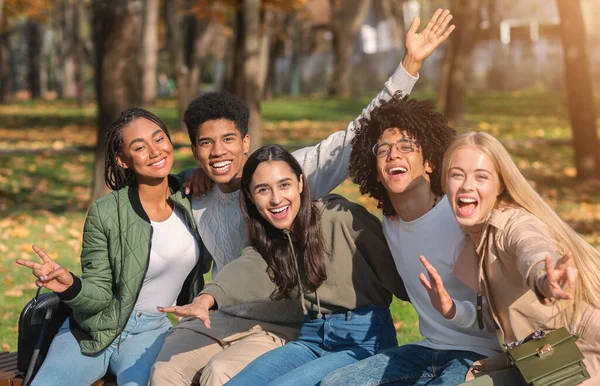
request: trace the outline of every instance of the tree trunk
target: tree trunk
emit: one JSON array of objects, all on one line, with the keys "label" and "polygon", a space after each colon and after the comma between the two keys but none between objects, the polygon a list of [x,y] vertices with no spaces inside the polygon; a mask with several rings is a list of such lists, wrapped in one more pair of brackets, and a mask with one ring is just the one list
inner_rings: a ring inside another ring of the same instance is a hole
[{"label": "tree trunk", "polygon": [[471,72],[471,58],[473,49],[476,43],[476,37],[479,30],[480,20],[479,11],[481,0],[452,0],[452,8],[456,25],[460,26],[451,37],[447,50],[442,72],[442,80],[439,93],[440,97],[439,101],[441,109],[448,119],[451,125],[462,126],[464,122],[464,104],[467,83]]},{"label": "tree trunk", "polygon": [[11,80],[10,57],[9,36],[9,32],[0,32],[0,103],[4,103],[11,99],[12,89]]},{"label": "tree trunk", "polygon": [[189,86],[189,99],[186,103],[186,108],[188,102],[199,95],[200,89],[201,68],[204,51],[204,40],[205,34],[208,29],[209,23],[207,19],[197,20],[192,16],[190,14],[190,25],[186,32],[185,53],[185,59],[186,65],[189,69],[189,73],[187,82]]},{"label": "tree trunk", "polygon": [[177,94],[177,103],[178,119],[180,122],[180,128],[184,130],[184,125],[182,119],[184,112],[188,102],[189,86],[187,82],[189,70],[185,63],[183,44],[183,40],[180,28],[180,23],[177,16],[176,1],[164,1],[164,12],[167,29],[167,37],[173,70],[175,74],[175,79]]},{"label": "tree trunk", "polygon": [[354,40],[358,31],[369,11],[371,4],[371,0],[353,1],[330,0],[332,12],[332,28],[333,32],[332,49],[334,56],[334,65],[333,74],[328,89],[328,96],[344,96],[349,94],[350,90],[350,62],[354,45]]},{"label": "tree trunk", "polygon": [[260,83],[260,60],[261,39],[260,30],[260,0],[244,0],[244,10],[243,15],[244,21],[244,70],[245,88],[244,99],[250,111],[249,130],[251,141],[251,152],[261,146],[262,140],[262,132],[261,123],[260,104],[264,83]]},{"label": "tree trunk", "polygon": [[153,104],[156,98],[157,92],[157,75],[158,53],[158,26],[159,0],[144,0],[144,15],[142,36],[141,70],[142,74],[142,104]]},{"label": "tree trunk", "polygon": [[40,64],[41,40],[40,25],[38,21],[30,20],[26,24],[26,29],[28,66],[28,85],[32,99],[38,99],[40,96]]},{"label": "tree trunk", "polygon": [[600,148],[596,128],[596,116],[587,46],[588,40],[584,23],[580,0],[557,0],[558,9],[561,21],[560,27],[562,40],[567,101],[573,135],[573,143],[576,169],[578,177],[582,179],[588,179],[594,177],[600,177]]},{"label": "tree trunk", "polygon": [[95,155],[94,179],[92,195],[92,201],[107,193],[108,189],[104,183],[104,139],[110,124],[122,111],[137,104],[140,98],[139,91],[138,60],[139,38],[141,31],[141,5],[139,1],[127,0],[116,2],[109,0],[93,0],[93,33],[96,53],[95,78],[98,109],[97,128],[97,141]]},{"label": "tree trunk", "polygon": [[40,61],[39,69],[40,89],[40,94],[42,98],[45,98],[48,92],[48,83],[49,79],[48,74],[48,63],[49,53],[50,47],[49,48],[51,36],[50,32],[47,28],[41,27],[40,35],[42,35],[39,61]]},{"label": "tree trunk", "polygon": [[83,107],[85,100],[85,87],[84,70],[86,61],[85,59],[84,44],[82,36],[82,28],[81,22],[83,9],[82,0],[75,0],[76,2],[73,23],[74,23],[75,39],[75,78],[77,102],[79,107]]},{"label": "tree trunk", "polygon": [[[167,28],[167,37],[170,53],[172,66],[175,72],[175,78],[177,94],[178,118],[180,122],[180,130],[186,129],[182,119],[186,108],[193,96],[197,95],[199,87],[199,71],[194,71],[196,66],[199,66],[198,58],[201,47],[201,40],[206,29],[207,24],[198,22],[192,14],[185,15],[183,22],[177,17],[177,9],[174,1],[164,1],[164,11]],[[181,24],[183,24],[185,34],[181,33]]]},{"label": "tree trunk", "polygon": [[244,99],[245,87],[244,76],[244,68],[245,32],[245,23],[244,19],[245,13],[240,4],[235,14],[234,26],[234,34],[232,52],[230,55],[230,62],[228,63],[227,76],[224,89]]},{"label": "tree trunk", "polygon": [[76,51],[75,46],[76,42],[75,17],[77,10],[76,4],[70,0],[63,0],[61,6],[62,10],[61,14],[61,29],[62,35],[60,39],[61,64],[62,74],[61,78],[62,80],[62,98],[74,99],[77,95],[77,86],[75,77],[76,65]]}]

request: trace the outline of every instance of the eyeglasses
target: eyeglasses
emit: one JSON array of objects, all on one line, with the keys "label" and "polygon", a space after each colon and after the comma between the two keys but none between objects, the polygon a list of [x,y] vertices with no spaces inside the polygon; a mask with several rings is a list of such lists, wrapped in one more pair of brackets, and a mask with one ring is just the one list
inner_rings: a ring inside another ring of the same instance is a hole
[{"label": "eyeglasses", "polygon": [[[407,154],[413,152],[415,149],[416,142],[413,140],[402,138],[394,143],[396,150],[402,154]],[[378,158],[383,158],[388,157],[391,151],[392,145],[386,142],[382,142],[374,145],[372,149],[373,154]]]}]

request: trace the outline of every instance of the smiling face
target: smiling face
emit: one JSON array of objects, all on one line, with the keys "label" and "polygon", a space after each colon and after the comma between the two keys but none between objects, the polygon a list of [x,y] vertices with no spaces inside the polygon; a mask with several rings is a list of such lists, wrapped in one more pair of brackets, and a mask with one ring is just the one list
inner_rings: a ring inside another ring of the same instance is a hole
[{"label": "smiling face", "polygon": [[195,158],[209,177],[214,181],[223,192],[227,193],[235,191],[240,188],[240,180],[249,149],[250,143],[250,139],[247,134],[242,138],[241,134],[232,121],[224,119],[206,121],[198,128],[197,132],[196,145],[192,145],[192,150]]},{"label": "smiling face", "polygon": [[257,166],[250,183],[250,197],[260,215],[275,227],[279,229],[284,229],[291,230],[294,221],[300,209],[301,203],[301,198],[300,194],[303,190],[303,180],[297,176],[286,162],[282,161],[271,161],[269,162],[263,162]]},{"label": "smiling face", "polygon": [[471,147],[462,147],[455,152],[449,164],[447,182],[447,195],[453,211],[459,223],[469,229],[476,230],[487,220],[496,203],[498,197],[502,191],[502,188],[498,173],[489,157],[483,152],[477,148]]},{"label": "smiling face", "polygon": [[433,170],[429,163],[424,160],[421,147],[417,144],[413,145],[413,150],[405,154],[399,150],[394,144],[400,140],[412,140],[405,131],[395,128],[391,128],[384,131],[378,141],[379,145],[386,143],[391,145],[389,153],[385,156],[377,158],[377,163],[378,179],[390,195],[403,193],[419,183],[430,181],[429,175]]},{"label": "smiling face", "polygon": [[151,121],[144,118],[138,118],[130,123],[122,129],[122,140],[123,146],[121,152],[116,158],[121,167],[132,170],[136,177],[138,184],[146,183],[151,184],[155,183],[167,177],[172,168],[174,160],[174,153],[172,145],[169,139],[163,130],[157,125]]}]

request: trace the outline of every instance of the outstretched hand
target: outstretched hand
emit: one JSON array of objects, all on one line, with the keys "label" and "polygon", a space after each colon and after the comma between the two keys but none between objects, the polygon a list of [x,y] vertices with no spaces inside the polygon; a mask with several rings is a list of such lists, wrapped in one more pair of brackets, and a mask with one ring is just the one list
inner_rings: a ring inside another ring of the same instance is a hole
[{"label": "outstretched hand", "polygon": [[198,167],[192,172],[184,184],[186,194],[189,194],[191,189],[197,199],[206,194],[214,185],[214,181],[209,178],[202,168]]},{"label": "outstretched hand", "polygon": [[33,245],[32,248],[38,255],[41,259],[43,263],[38,263],[22,259],[17,259],[15,263],[32,269],[32,273],[37,279],[35,283],[38,287],[44,287],[54,292],[60,293],[68,289],[73,283],[73,277],[69,271],[54,261],[43,251],[37,246]]},{"label": "outstretched hand", "polygon": [[572,288],[578,275],[578,270],[567,265],[568,261],[571,257],[571,253],[569,252],[560,258],[554,266],[553,265],[551,256],[547,255],[545,259],[545,266],[547,277],[546,284],[547,282],[547,294],[549,294],[552,299],[565,300],[573,299],[573,295],[563,290],[566,284],[570,288]]},{"label": "outstretched hand", "polygon": [[456,313],[456,305],[445,289],[442,279],[435,268],[428,262],[424,256],[420,256],[420,259],[428,274],[429,281],[423,273],[419,274],[419,279],[427,291],[433,307],[446,319],[453,319]]},{"label": "outstretched hand", "polygon": [[171,313],[178,317],[194,317],[203,321],[206,328],[210,330],[210,323],[209,310],[215,302],[214,298],[211,295],[203,294],[193,299],[192,303],[183,306],[161,307],[156,307],[160,312]]},{"label": "outstretched hand", "polygon": [[403,61],[404,68],[411,74],[416,75],[422,62],[431,55],[434,50],[449,37],[456,27],[449,24],[453,17],[449,10],[437,9],[427,25],[419,34],[417,31],[421,21],[419,17],[415,17],[406,35],[405,48],[406,46],[406,55]]}]

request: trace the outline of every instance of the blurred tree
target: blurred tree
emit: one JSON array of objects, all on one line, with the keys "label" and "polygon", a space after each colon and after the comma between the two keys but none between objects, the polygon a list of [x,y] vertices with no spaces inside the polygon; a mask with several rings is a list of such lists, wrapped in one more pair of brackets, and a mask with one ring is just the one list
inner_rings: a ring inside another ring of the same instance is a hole
[{"label": "blurred tree", "polygon": [[76,44],[78,40],[77,38],[78,32],[75,24],[78,11],[77,2],[72,0],[62,0],[58,2],[58,41],[60,54],[59,59],[61,67],[61,82],[60,93],[62,98],[76,98],[77,94],[76,71],[76,66],[78,65]]},{"label": "blurred tree", "polygon": [[40,23],[37,19],[31,17],[26,23],[25,29],[27,44],[28,81],[28,85],[30,93],[32,99],[38,99],[41,95],[40,67],[41,63],[41,50],[42,46],[41,37],[42,33]]},{"label": "blurred tree", "polygon": [[142,78],[141,82],[142,88],[142,104],[153,104],[156,98],[157,92],[157,76],[158,54],[159,49],[158,32],[159,0],[144,0],[144,6],[142,28],[142,52],[140,56],[140,63]]},{"label": "blurred tree", "polygon": [[197,96],[199,89],[199,76],[203,35],[206,31],[209,22],[207,18],[198,18],[194,12],[189,12],[190,3],[172,0],[163,2],[165,19],[167,28],[167,37],[170,56],[175,78],[177,93],[177,107],[181,130],[185,130],[185,126],[182,120],[184,112],[190,100]]},{"label": "blurred tree", "polygon": [[7,24],[4,18],[4,12],[5,0],[0,0],[0,104],[6,101],[10,98],[11,84],[11,80],[9,56],[10,55],[9,44],[9,35],[10,31],[8,29]]},{"label": "blurred tree", "polygon": [[353,42],[359,29],[368,13],[372,0],[330,0],[330,4],[332,12],[331,29],[333,34],[332,43],[332,49],[334,56],[334,67],[332,76],[329,84],[328,91],[328,96],[343,96],[348,94],[350,90],[350,61],[354,45]]},{"label": "blurred tree", "polygon": [[481,21],[480,12],[482,0],[451,0],[451,10],[454,17],[454,23],[460,27],[451,35],[449,45],[447,49],[442,70],[442,77],[439,94],[439,105],[451,124],[460,127],[464,122],[464,110],[466,90],[471,70],[471,62],[472,52],[476,42]]},{"label": "blurred tree", "polygon": [[264,81],[261,81],[261,53],[265,51],[265,47],[261,47],[261,35],[259,30],[261,22],[261,13],[260,0],[244,0],[243,4],[244,46],[244,99],[249,108],[250,113],[249,128],[248,132],[250,136],[252,146],[251,151],[257,149],[262,144],[262,135],[260,105],[263,93]]},{"label": "blurred tree", "polygon": [[138,56],[140,48],[139,37],[141,33],[142,5],[140,0],[122,0],[117,2],[109,0],[93,0],[93,37],[95,48],[95,77],[98,115],[97,120],[97,141],[95,154],[94,178],[91,201],[93,201],[107,193],[108,189],[104,183],[104,139],[110,124],[118,115],[122,111],[138,104],[140,99],[139,89]]},{"label": "blurred tree", "polygon": [[556,0],[561,21],[560,27],[563,49],[563,55],[565,66],[565,81],[568,107],[573,134],[573,143],[576,169],[578,177],[582,179],[600,178],[600,145],[597,133],[595,108],[587,45],[588,41],[584,23],[580,0]]}]

